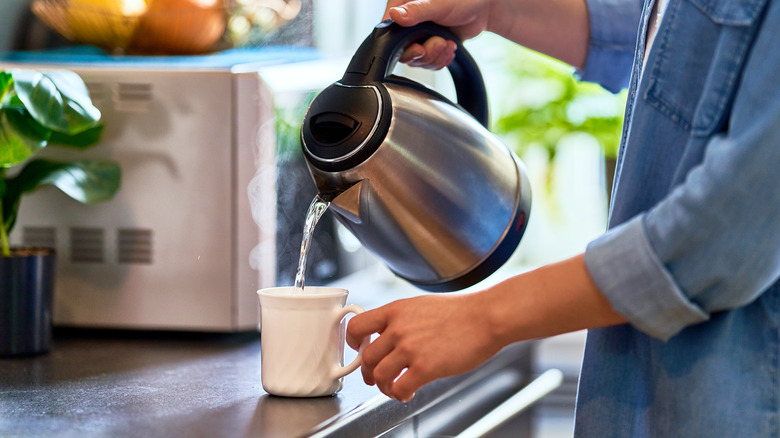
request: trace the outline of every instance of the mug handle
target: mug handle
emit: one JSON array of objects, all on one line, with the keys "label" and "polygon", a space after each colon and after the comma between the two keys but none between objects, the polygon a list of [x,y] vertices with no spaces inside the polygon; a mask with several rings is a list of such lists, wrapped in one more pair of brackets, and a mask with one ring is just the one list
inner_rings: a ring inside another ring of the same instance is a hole
[{"label": "mug handle", "polygon": [[[358,349],[358,355],[351,363],[345,366],[336,366],[334,378],[340,378],[345,376],[356,370],[361,365],[362,353],[365,348],[370,342],[370,337],[366,336],[362,341]],[[351,304],[340,309],[337,315],[337,321],[341,321],[348,313],[360,314],[366,311],[360,306],[356,304]]]}]

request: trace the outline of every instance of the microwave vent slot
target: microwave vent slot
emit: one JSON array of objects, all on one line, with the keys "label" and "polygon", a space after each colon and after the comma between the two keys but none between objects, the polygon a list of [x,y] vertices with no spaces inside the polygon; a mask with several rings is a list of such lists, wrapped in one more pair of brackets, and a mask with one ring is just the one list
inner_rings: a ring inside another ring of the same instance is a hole
[{"label": "microwave vent slot", "polygon": [[126,264],[151,264],[153,252],[153,234],[151,229],[118,229],[118,262]]},{"label": "microwave vent slot", "polygon": [[105,83],[95,82],[84,82],[87,88],[91,99],[94,104],[97,105],[106,101],[108,97],[108,88]]},{"label": "microwave vent slot", "polygon": [[56,229],[53,227],[36,227],[28,226],[23,228],[22,242],[24,246],[35,247],[56,248]]},{"label": "microwave vent slot", "polygon": [[70,254],[71,262],[76,263],[105,263],[105,231],[101,228],[87,228],[77,227],[70,229]]},{"label": "microwave vent slot", "polygon": [[115,110],[122,112],[148,112],[153,98],[152,87],[150,83],[126,83],[116,83],[112,88],[112,98]]}]

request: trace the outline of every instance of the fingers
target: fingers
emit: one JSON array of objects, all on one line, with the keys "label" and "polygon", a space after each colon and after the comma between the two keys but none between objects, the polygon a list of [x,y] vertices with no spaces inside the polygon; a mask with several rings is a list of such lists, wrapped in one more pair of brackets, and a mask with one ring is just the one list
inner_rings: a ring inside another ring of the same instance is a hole
[{"label": "fingers", "polygon": [[[389,317],[393,313],[391,309],[385,307],[372,310],[356,315],[350,319],[347,328],[347,342],[352,348],[357,350],[361,342],[365,337],[377,333],[381,334],[363,350],[361,362],[361,372],[366,385],[377,385],[382,392],[396,399],[392,387],[395,380],[407,366],[412,356],[407,348],[396,349],[399,339],[398,334],[390,330],[386,330]],[[408,393],[404,392],[404,396],[409,397]]]},{"label": "fingers", "polygon": [[425,379],[423,374],[414,366],[409,364],[408,358],[400,352],[394,351],[380,362],[374,370],[374,377],[376,384],[380,391],[392,398],[403,402],[407,402],[411,400],[417,390],[425,384],[432,380],[432,378]]},{"label": "fingers", "polygon": [[390,10],[401,6],[409,1],[410,0],[388,0],[385,11],[383,17],[383,21],[389,18],[391,18],[390,14]]},{"label": "fingers", "polygon": [[[347,327],[347,342],[355,349],[362,339],[375,333],[380,334],[362,351],[361,372],[367,385],[376,385],[384,393],[397,400],[408,401],[421,386],[437,378],[467,369],[469,365],[462,360],[453,359],[460,367],[453,368],[445,358],[448,354],[462,355],[457,345],[442,339],[440,331],[442,324],[453,324],[457,327],[463,327],[462,320],[452,309],[467,310],[471,308],[452,301],[457,298],[434,296],[422,296],[393,302],[379,308],[367,311],[351,318]],[[469,337],[456,334],[457,339]],[[440,348],[443,341],[448,347]],[[469,362],[470,358],[467,354],[465,362]],[[471,317],[470,312],[465,312],[467,317]],[[453,330],[444,330],[447,334]]]},{"label": "fingers", "polygon": [[402,6],[388,9],[388,14],[389,18],[391,18],[397,23],[403,26],[412,26],[420,22],[419,20],[415,20],[408,12],[408,6]]},{"label": "fingers", "polygon": [[414,369],[408,369],[403,373],[394,382],[392,389],[393,398],[403,402],[408,402],[413,398],[417,390],[433,379],[428,378],[426,379],[423,374]]},{"label": "fingers", "polygon": [[424,21],[434,21],[442,17],[444,10],[436,3],[429,0],[389,0],[383,19],[391,18],[397,23],[406,27],[415,25]]},{"label": "fingers", "polygon": [[391,17],[394,21],[402,26],[413,26],[418,23],[432,19],[427,17],[435,10],[429,2],[424,0],[389,0],[382,20],[386,20]]},{"label": "fingers", "polygon": [[394,348],[395,340],[388,336],[381,336],[381,335],[371,343],[364,349],[361,364],[361,370],[365,383],[369,385],[373,385],[377,383],[375,370],[378,364],[391,353]]},{"label": "fingers", "polygon": [[423,46],[419,44],[413,43],[406,48],[398,62],[405,63],[409,63],[418,59],[422,58],[425,54],[425,50]]},{"label": "fingers", "polygon": [[386,328],[386,318],[381,309],[375,309],[353,316],[348,323],[346,333],[346,340],[348,345],[356,351],[364,338],[375,333],[380,333]]},{"label": "fingers", "polygon": [[447,41],[440,37],[432,37],[423,44],[412,44],[405,49],[399,61],[417,67],[421,67],[436,70],[446,67],[453,61],[456,55],[457,44],[451,41]]},{"label": "fingers", "polygon": [[[421,67],[436,70],[446,67],[454,60],[457,47],[456,43],[449,41],[437,36],[435,36],[424,42],[422,46],[409,48],[406,50],[413,50],[414,57],[407,62],[410,66]],[[401,62],[404,62],[402,57]]]},{"label": "fingers", "polygon": [[415,393],[420,387],[436,378],[436,366],[431,357],[420,355],[416,348],[411,348],[408,343],[400,343],[400,339],[388,329],[364,350],[361,368],[364,380],[368,385],[377,385],[381,392],[397,400],[405,402],[411,400]]},{"label": "fingers", "polygon": [[[447,41],[440,37],[433,37],[422,44],[412,44],[405,49],[400,59],[400,63],[406,63],[413,66],[437,70],[448,66],[454,59],[457,46],[454,42]],[[436,21],[446,16],[447,12],[440,3],[436,3],[429,0],[389,0],[383,19],[391,18],[397,23],[406,27],[415,25],[424,21]]]},{"label": "fingers", "polygon": [[[360,345],[365,338],[375,333],[381,333],[386,328],[386,316],[381,308],[372,310],[356,315],[349,320],[346,333],[346,341],[349,346],[355,350],[359,349]],[[380,336],[363,350],[361,362],[361,370],[365,383],[372,386],[376,383],[373,376],[374,368],[379,361],[392,350],[392,343],[388,342],[390,338]]]},{"label": "fingers", "polygon": [[394,349],[388,354],[374,367],[371,376],[372,384],[376,384],[380,391],[392,398],[404,402],[410,401],[418,389],[436,378],[436,374],[430,365],[418,362],[412,364],[411,358],[400,349]]}]

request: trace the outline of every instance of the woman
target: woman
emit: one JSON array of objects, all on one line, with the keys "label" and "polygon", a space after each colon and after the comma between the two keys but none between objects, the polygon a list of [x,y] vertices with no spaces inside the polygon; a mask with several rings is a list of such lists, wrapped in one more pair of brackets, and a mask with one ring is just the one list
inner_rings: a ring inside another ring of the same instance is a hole
[{"label": "woman", "polygon": [[[581,79],[597,82],[613,92],[628,86],[629,98],[607,233],[590,243],[583,254],[512,278],[478,293],[459,295],[429,295],[398,301],[354,317],[348,325],[348,341],[354,348],[367,334],[380,334],[363,352],[363,379],[397,400],[409,400],[424,383],[476,367],[509,343],[589,328],[577,402],[575,435],[599,437],[780,436],[780,122],[780,52],[775,41],[780,31],[780,2],[769,0],[496,0],[390,0],[386,15],[405,27],[428,19],[451,28],[464,39],[486,30],[574,65]],[[437,37],[405,49],[402,62],[439,69],[454,59],[454,44]]]}]

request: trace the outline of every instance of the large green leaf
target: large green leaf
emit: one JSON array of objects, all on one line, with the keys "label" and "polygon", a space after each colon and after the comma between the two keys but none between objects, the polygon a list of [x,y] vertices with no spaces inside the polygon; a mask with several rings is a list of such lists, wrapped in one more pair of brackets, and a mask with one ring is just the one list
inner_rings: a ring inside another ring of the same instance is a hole
[{"label": "large green leaf", "polygon": [[47,144],[51,131],[39,124],[22,108],[0,108],[0,167],[8,168],[21,163],[33,156],[36,152]]},{"label": "large green leaf", "polygon": [[118,190],[121,180],[121,173],[119,165],[115,162],[109,161],[94,161],[60,162],[42,159],[29,161],[20,172],[15,176],[6,180],[6,189],[3,198],[3,218],[9,233],[15,222],[17,209],[22,195],[35,190],[45,185],[53,185],[57,187],[70,197],[82,203],[91,204],[110,200]]},{"label": "large green leaf", "polygon": [[101,124],[85,130],[76,134],[70,135],[55,131],[52,131],[49,140],[49,144],[53,146],[61,146],[80,149],[84,149],[94,145],[100,140],[105,127],[106,126]]},{"label": "large green leaf", "polygon": [[101,202],[111,199],[119,188],[121,177],[121,172],[118,164],[112,161],[87,161],[61,162],[43,159],[38,159],[28,162],[20,173],[9,180],[9,184],[20,188],[22,192],[34,190],[43,185],[50,184],[55,186],[77,201],[88,204]]},{"label": "large green leaf", "polygon": [[[3,201],[6,193],[6,181],[4,177],[0,177],[0,201]],[[1,214],[2,212],[2,218],[0,218],[0,221],[7,216],[6,215],[5,210],[1,211],[0,212]],[[5,208],[5,206],[3,203],[3,208]],[[1,223],[0,223],[1,226],[3,224]]]},{"label": "large green leaf", "polygon": [[17,95],[34,118],[40,123],[50,129],[71,135],[81,132],[96,125],[101,116],[100,112],[92,103],[87,89],[84,83],[76,73],[65,70],[42,71],[19,69],[11,70],[15,90]]},{"label": "large green leaf", "polygon": [[0,71],[0,106],[4,105],[2,103],[5,99],[5,97],[12,88],[13,86],[13,78],[11,74],[5,71]]},{"label": "large green leaf", "polygon": [[10,256],[10,249],[8,241],[8,231],[11,228],[7,226],[6,217],[13,216],[15,221],[15,212],[8,211],[3,201],[5,200],[6,186],[5,179],[1,176],[4,176],[4,170],[0,168],[0,213],[2,214],[0,217],[0,248],[4,257]]}]

